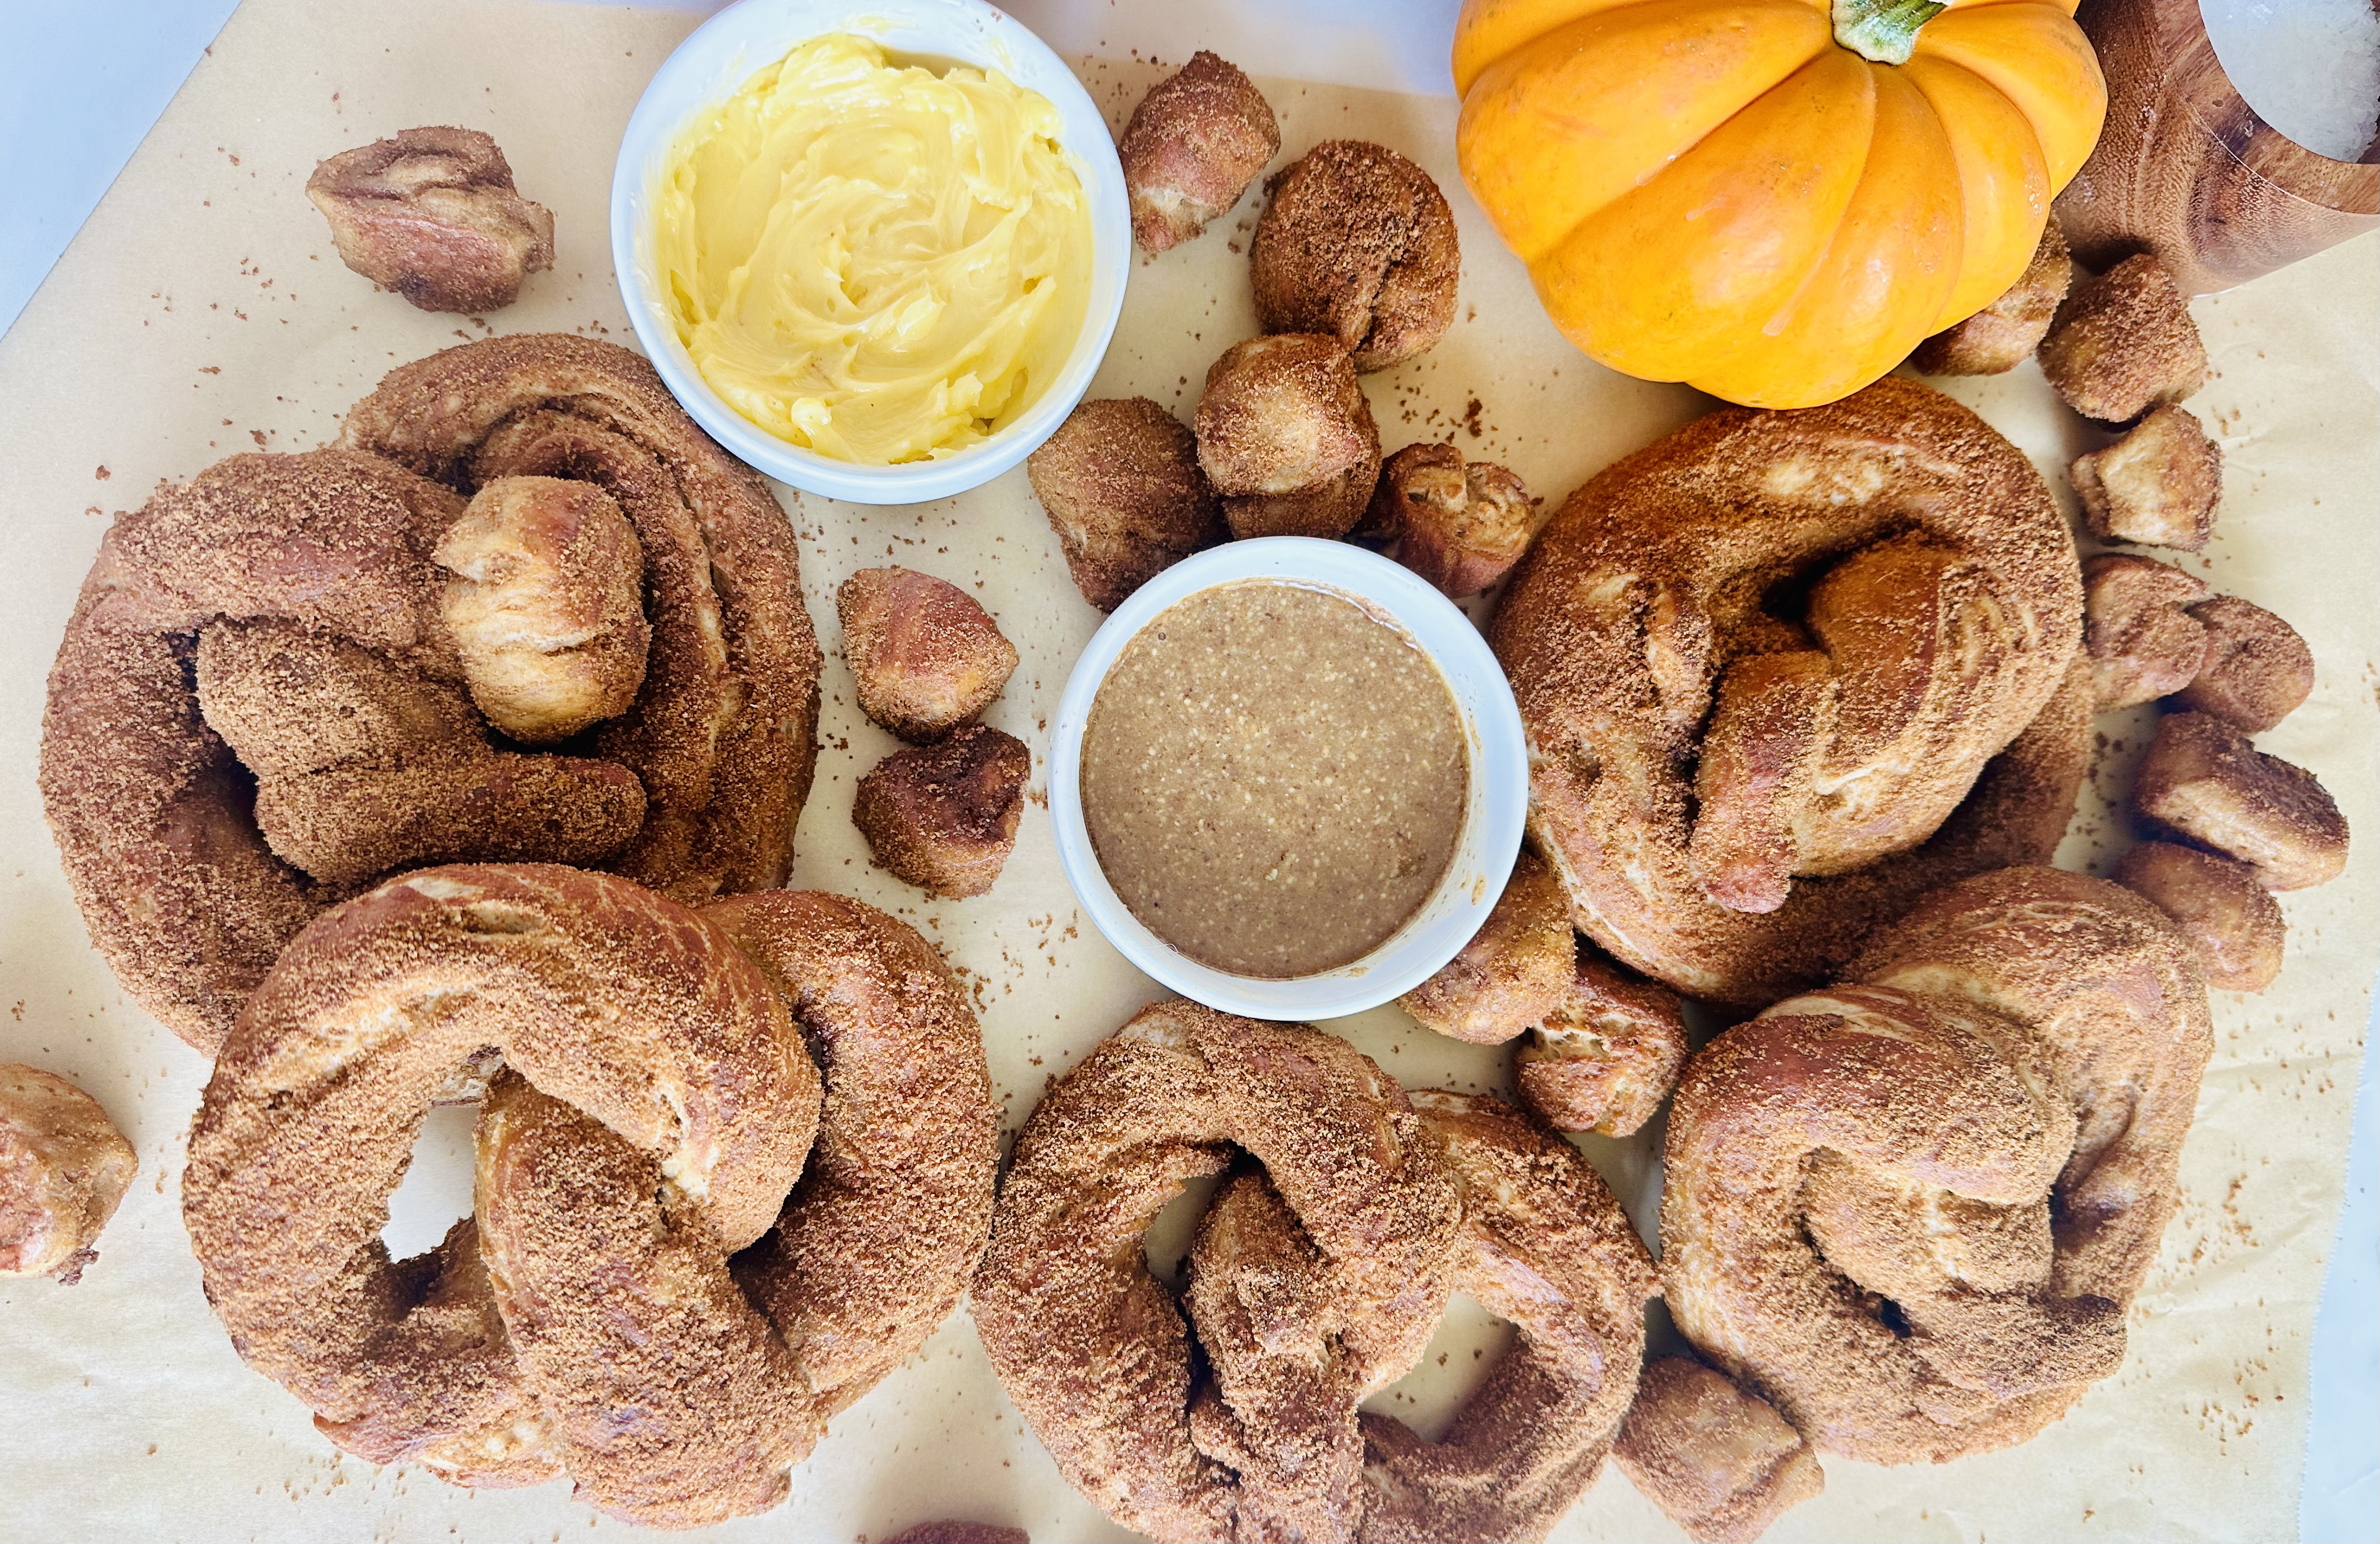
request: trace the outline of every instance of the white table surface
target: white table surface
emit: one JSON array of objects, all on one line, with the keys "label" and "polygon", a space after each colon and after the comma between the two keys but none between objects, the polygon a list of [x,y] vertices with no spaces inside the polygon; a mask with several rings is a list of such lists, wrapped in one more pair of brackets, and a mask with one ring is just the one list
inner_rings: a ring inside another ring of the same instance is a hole
[{"label": "white table surface", "polygon": [[[13,322],[234,8],[237,0],[0,0],[0,331]],[[2301,1538],[2319,1544],[2380,1537],[2380,1084],[2369,1050],[2380,1010],[2367,1034],[2342,1213],[2317,1325],[2308,1447],[2300,1516]],[[1014,0],[1007,6],[1066,55],[1123,51],[1106,35],[1129,27],[1133,45],[1169,57],[1186,56],[1211,28],[1244,32],[1257,15],[1280,48],[1267,68],[1279,73],[1409,91],[1451,91],[1444,46],[1459,0],[1158,0],[1125,19],[1117,11],[1135,0]],[[664,8],[707,13],[721,8],[716,0],[682,0]],[[43,660],[19,662],[25,670],[46,669]]]}]

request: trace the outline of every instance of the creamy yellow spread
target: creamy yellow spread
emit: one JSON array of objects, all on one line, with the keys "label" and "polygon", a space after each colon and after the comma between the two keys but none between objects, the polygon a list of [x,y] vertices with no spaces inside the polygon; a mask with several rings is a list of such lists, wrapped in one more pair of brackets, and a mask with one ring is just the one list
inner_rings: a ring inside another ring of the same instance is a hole
[{"label": "creamy yellow spread", "polygon": [[1024,411],[1060,372],[1087,315],[1092,240],[1087,195],[1050,102],[991,71],[892,66],[874,42],[838,33],[805,43],[700,116],[674,150],[658,198],[656,256],[679,335],[705,380],[741,414],[774,435],[837,459],[872,466],[937,457],[980,441]]}]

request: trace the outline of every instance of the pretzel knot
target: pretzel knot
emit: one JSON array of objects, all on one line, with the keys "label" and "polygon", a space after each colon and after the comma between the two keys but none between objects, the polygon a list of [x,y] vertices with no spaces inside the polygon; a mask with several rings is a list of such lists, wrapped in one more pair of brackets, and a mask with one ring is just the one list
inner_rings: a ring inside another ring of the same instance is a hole
[{"label": "pretzel knot", "polygon": [[[414,1460],[464,1486],[528,1485],[568,1472],[592,1505],[650,1526],[690,1526],[772,1506],[827,1421],[919,1345],[956,1304],[990,1226],[997,1121],[976,1024],[930,947],[906,926],[859,904],[816,893],[769,893],[694,912],[623,880],[552,866],[454,866],[405,876],[323,915],[300,934],[250,999],[219,1057],[191,1137],[183,1210],[209,1296],[244,1359],[306,1402],[334,1442],[374,1462]],[[483,1069],[501,1056],[480,1110],[476,1209],[429,1255],[395,1262],[379,1238],[425,1112],[463,1069]]]},{"label": "pretzel knot", "polygon": [[637,355],[582,338],[530,335],[484,339],[398,369],[351,412],[339,446],[296,455],[232,456],[115,521],[85,583],[52,673],[41,771],[45,804],[92,937],[134,997],[194,1046],[212,1051],[282,947],[311,917],[390,872],[443,860],[529,859],[605,867],[688,902],[782,883],[811,771],[820,657],[800,594],[791,529],[763,482],[702,435]]},{"label": "pretzel knot", "polygon": [[1985,869],[2046,859],[2063,831],[2083,772],[2089,687],[2070,671],[2081,636],[2081,586],[2072,537],[2031,464],[1978,417],[1925,386],[1889,377],[1840,403],[1798,412],[1718,411],[1613,466],[1574,493],[1524,557],[1491,630],[1533,741],[1531,831],[1564,881],[1578,926],[1628,964],[1689,994],[1750,1006],[1825,979],[1871,928],[1929,888]]},{"label": "pretzel knot", "polygon": [[[1266,1025],[1178,1002],[1146,1010],[1052,1089],[1020,1137],[974,1298],[975,1319],[1004,1386],[1072,1483],[1123,1524],[1168,1539],[1540,1538],[1593,1478],[1633,1394],[1653,1268],[1608,1190],[1567,1144],[1492,1100],[1403,1092],[1344,1042],[1302,1026]],[[1522,1346],[1503,1359],[1436,1444],[1357,1406],[1414,1367],[1457,1287],[1518,1324]],[[1229,1176],[1197,1224],[1182,1304],[1148,1270],[1139,1237],[1182,1180],[1232,1168],[1234,1146],[1257,1164]]]},{"label": "pretzel knot", "polygon": [[1661,1276],[1672,1316],[1702,1353],[1766,1396],[1815,1447],[1871,1463],[1936,1462],[2024,1441],[2058,1417],[2123,1357],[2125,1317],[2177,1202],[2177,1164],[2212,1042],[2204,989],[2186,946],[2156,909],[2111,883],[2046,869],[2015,869],[1973,878],[1935,894],[1869,943],[1840,986],[1788,1000],[1723,1034],[1696,1057],[1676,1096],[1667,1138]]}]

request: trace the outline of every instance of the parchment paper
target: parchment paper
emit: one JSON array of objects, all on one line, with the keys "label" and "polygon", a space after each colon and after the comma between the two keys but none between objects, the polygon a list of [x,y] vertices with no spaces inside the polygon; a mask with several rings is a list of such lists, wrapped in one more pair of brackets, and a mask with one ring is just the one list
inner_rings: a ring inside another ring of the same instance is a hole
[{"label": "parchment paper", "polygon": [[[207,1066],[127,1002],[87,942],[42,818],[34,780],[44,676],[74,593],[112,512],[232,451],[311,446],[385,370],[464,337],[542,329],[626,338],[603,235],[613,150],[644,80],[695,18],[490,0],[364,5],[249,0],[0,347],[0,1052],[72,1076],[99,1098],[139,1149],[143,1171],[80,1286],[0,1284],[0,1535],[29,1538],[535,1540],[630,1536],[553,1486],[477,1494],[337,1455],[296,1401],[240,1364],[203,1301],[177,1212],[182,1144]],[[1828,1459],[1828,1494],[1787,1516],[1772,1538],[2280,1538],[2290,1533],[2302,1455],[2308,1345],[2333,1229],[2374,954],[2380,751],[2380,272],[2368,239],[2195,307],[2218,377],[2191,403],[2224,443],[2228,496],[2203,568],[2216,586],[2281,612],[2313,642],[2320,668],[2314,698],[2261,743],[2320,772],[2360,833],[2347,878],[2281,900],[2292,927],[2285,976],[2263,997],[2216,994],[2219,1045],[2182,1170],[2186,1198],[2133,1320],[2125,1368],[2031,1445],[1938,1468],[1888,1470]],[[990,721],[1046,751],[1046,718],[1098,616],[1077,596],[1021,470],[970,496],[914,508],[867,510],[780,492],[801,531],[805,590],[830,654],[819,784],[803,819],[795,882],[851,893],[917,921],[970,984],[1012,1130],[1049,1082],[1158,991],[1081,924],[1056,864],[1038,779],[1015,856],[988,898],[932,905],[870,867],[847,818],[853,781],[892,744],[851,707],[831,595],[853,567],[896,560],[974,588],[1024,655]],[[1298,57],[1243,52],[1282,118],[1286,161],[1323,137],[1371,137],[1411,154],[1439,178],[1463,226],[1463,305],[1439,347],[1366,383],[1389,445],[1451,435],[1468,455],[1506,461],[1549,498],[1709,405],[1690,392],[1613,376],[1563,344],[1464,195],[1451,163],[1451,101],[1295,83]],[[921,1518],[953,1514],[1026,1526],[1038,1540],[1127,1538],[1068,1489],[1002,1396],[962,1313],[915,1360],[834,1423],[781,1510],[706,1534],[722,1539],[881,1538]],[[300,187],[319,156],[422,122],[483,127],[498,136],[525,191],[557,213],[560,262],[484,322],[421,314],[343,270]],[[1194,245],[1136,265],[1123,325],[1093,395],[1146,393],[1186,414],[1208,361],[1254,327],[1242,255],[1255,197]],[[1437,1039],[1390,1007],[1331,1025],[1413,1087],[1505,1088],[1507,1057]],[[2066,501],[2065,461],[2100,438],[2058,406],[2030,365],[2005,378],[1949,384],[2027,451]],[[468,1207],[467,1115],[433,1120],[390,1228],[399,1249],[420,1246]],[[1382,1399],[1430,1430],[1500,1338],[1484,1315],[1460,1306],[1416,1378]],[[1560,1539],[1677,1537],[1615,1471],[1561,1525]],[[1653,1134],[1586,1146],[1648,1230],[1657,1206]],[[1117,123],[1160,71],[1144,56],[1082,66]],[[2065,859],[2102,867],[2127,840],[2123,818],[2087,799]],[[2145,713],[2103,720],[2097,792],[2121,793]]]}]

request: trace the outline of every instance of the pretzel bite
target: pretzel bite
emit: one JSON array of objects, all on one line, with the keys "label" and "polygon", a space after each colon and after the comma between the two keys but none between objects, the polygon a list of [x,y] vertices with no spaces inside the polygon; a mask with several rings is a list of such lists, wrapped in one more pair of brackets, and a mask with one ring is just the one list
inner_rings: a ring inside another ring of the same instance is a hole
[{"label": "pretzel bite", "polygon": [[1223,500],[1225,517],[1234,538],[1299,534],[1334,540],[1353,529],[1371,499],[1381,464],[1378,430],[1346,351],[1327,335],[1290,334],[1251,338],[1232,346],[1210,368],[1194,419],[1199,462]]},{"label": "pretzel bite", "polygon": [[1336,338],[1363,373],[1388,368],[1433,346],[1452,319],[1460,271],[1459,240],[1451,212],[1433,179],[1413,162],[1380,145],[1356,140],[1327,140],[1269,181],[1269,201],[1251,240],[1251,274],[1258,317],[1268,334],[1323,334]]},{"label": "pretzel bite", "polygon": [[335,247],[346,267],[425,310],[477,313],[501,308],[514,301],[526,274],[552,267],[554,252],[552,212],[517,195],[509,164],[492,138],[478,130],[445,126],[406,129],[394,136],[320,162],[306,186],[307,195],[329,222]]},{"label": "pretzel bite", "polygon": [[2216,596],[2189,608],[2189,614],[2204,626],[2207,639],[2204,661],[2193,679],[2178,693],[2181,706],[2214,716],[2246,733],[2257,733],[2273,727],[2305,700],[2313,686],[2313,659],[2303,638],[2281,617],[2238,597]]},{"label": "pretzel bite", "polygon": [[473,700],[492,725],[526,744],[552,744],[623,712],[633,703],[644,679],[650,632],[642,611],[643,549],[614,498],[593,483],[528,476],[497,478],[483,487],[434,549],[434,561],[455,576],[443,590],[442,615],[456,644]]},{"label": "pretzel bite", "polygon": [[885,758],[858,784],[853,816],[877,863],[903,880],[939,896],[966,898],[990,890],[1014,845],[1032,758],[1026,745],[1012,736],[981,724],[970,723],[938,743],[902,749]]},{"label": "pretzel bite", "polygon": [[91,1246],[124,1196],[137,1169],[137,1156],[98,1103],[69,1081],[44,1071],[14,1064],[0,1065],[0,1277],[53,1275],[63,1284],[75,1284],[95,1254]]},{"label": "pretzel bite", "polygon": [[1671,1356],[1649,1361],[1640,1376],[1639,1391],[1610,1455],[1632,1482],[1695,1539],[1707,1544],[1750,1544],[1785,1511],[1824,1491],[1824,1474],[1807,1440],[1766,1400],[1693,1357]]},{"label": "pretzel bite", "polygon": [[1260,92],[1236,66],[1202,49],[1179,71],[1152,88],[1137,105],[1117,146],[1130,201],[1135,239],[1147,252],[1159,253],[1199,235],[1208,222],[1232,207],[1281,147],[1276,116]]},{"label": "pretzel bite", "polygon": [[1631,976],[1586,951],[1581,950],[1569,992],[1516,1054],[1516,1077],[1522,1100],[1555,1128],[1620,1137],[1633,1133],[1651,1118],[1677,1083],[1687,1055],[1687,1033],[1680,998],[1665,986]]},{"label": "pretzel bite", "polygon": [[2197,953],[2202,972],[2211,987],[2246,992],[2261,992],[2278,974],[2282,962],[2287,925],[2279,907],[2250,866],[2235,859],[2166,842],[2146,842],[2131,848],[2119,862],[2112,877],[2167,913]]},{"label": "pretzel bite", "polygon": [[1389,541],[1393,556],[1451,598],[1460,599],[1485,590],[1503,577],[1526,549],[1538,523],[1536,505],[1518,475],[1497,464],[1466,461],[1451,444],[1415,444],[1389,456],[1357,535]]},{"label": "pretzel bite", "polygon": [[2061,232],[2054,218],[2046,224],[2034,254],[2014,284],[1990,305],[1921,343],[1912,358],[1916,369],[1926,375],[1973,375],[2004,373],[2032,355],[2044,337],[2070,282],[2071,261]]},{"label": "pretzel bite", "polygon": [[2184,607],[2206,596],[2204,582],[2180,569],[2129,553],[2092,557],[2083,564],[2085,648],[2091,659],[2095,708],[2106,711],[2149,701],[2179,692],[2197,675],[2207,653],[2207,628]]},{"label": "pretzel bite", "polygon": [[981,605],[954,585],[938,577],[896,566],[857,570],[839,588],[836,600],[846,661],[855,677],[859,705],[868,718],[913,745],[934,741],[983,711],[998,695],[1018,663],[1018,653]]},{"label": "pretzel bite", "polygon": [[2075,459],[2069,471],[2091,532],[2099,541],[2125,541],[2192,551],[2201,551],[2209,538],[2221,486],[2221,451],[2192,414],[2169,403],[2153,409],[2131,431],[2110,445]]},{"label": "pretzel bite", "polygon": [[[914,1525],[886,1540],[886,1544],[1030,1544],[1029,1535],[1024,1530],[966,1520],[939,1519]],[[1200,58],[1213,57],[1202,53]]]},{"label": "pretzel bite", "polygon": [[1444,967],[1398,1000],[1413,1017],[1437,1033],[1475,1044],[1500,1044],[1543,1022],[1568,999],[1575,968],[1575,940],[1566,898],[1552,870],[1536,854],[1523,851],[1503,891],[1482,928]]},{"label": "pretzel bite", "polygon": [[2148,407],[2186,398],[2205,382],[2208,361],[2184,298],[2154,255],[2143,253],[2127,259],[2104,274],[2084,277],[2069,291],[2037,351],[2044,376],[2069,406],[2088,418],[2112,423],[2130,421]]},{"label": "pretzel bite", "polygon": [[2142,814],[2201,844],[2249,864],[2266,889],[2291,890],[2325,883],[2343,871],[2348,853],[2349,829],[2336,804],[2311,772],[2254,749],[2247,738],[2208,713],[2181,711],[2163,718],[2137,775],[2133,800]]},{"label": "pretzel bite", "polygon": [[1198,460],[1196,439],[1170,412],[1148,397],[1083,401],[1052,436],[1026,457],[1026,474],[1059,539],[1071,576],[1087,601],[1100,611],[1111,611],[1134,590],[1172,563],[1229,538],[1219,500]]}]

